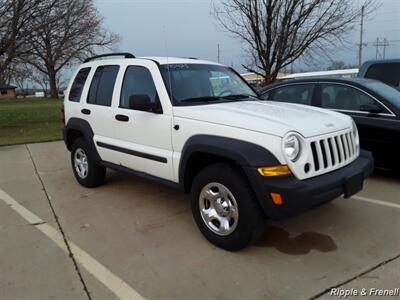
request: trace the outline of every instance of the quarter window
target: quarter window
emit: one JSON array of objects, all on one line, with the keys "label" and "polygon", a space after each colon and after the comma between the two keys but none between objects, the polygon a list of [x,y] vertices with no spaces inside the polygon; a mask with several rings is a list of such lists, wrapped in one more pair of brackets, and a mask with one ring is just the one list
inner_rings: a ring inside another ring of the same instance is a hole
[{"label": "quarter window", "polygon": [[147,68],[139,66],[129,66],[126,71],[124,78],[121,92],[120,105],[121,108],[129,108],[129,103],[131,95],[147,95],[152,103],[159,102],[157,91],[152,77],[150,72]]},{"label": "quarter window", "polygon": [[290,85],[275,89],[273,93],[269,92],[267,100],[271,100],[281,102],[285,102],[294,103],[298,104],[311,105],[315,86],[314,84],[299,84],[295,85]]},{"label": "quarter window", "polygon": [[119,68],[119,66],[109,65],[111,66],[101,66],[97,68],[91,83],[87,101],[88,103],[106,106],[111,106],[113,92],[115,83]]},{"label": "quarter window", "polygon": [[79,102],[81,97],[82,91],[89,73],[91,68],[84,68],[80,69],[75,78],[70,90],[68,99],[71,101],[75,102]]},{"label": "quarter window", "polygon": [[368,104],[376,104],[373,98],[372,98],[363,92],[349,86],[340,85],[336,84],[321,84],[322,103],[322,107],[325,108],[345,110],[354,111],[360,111],[360,106]]}]

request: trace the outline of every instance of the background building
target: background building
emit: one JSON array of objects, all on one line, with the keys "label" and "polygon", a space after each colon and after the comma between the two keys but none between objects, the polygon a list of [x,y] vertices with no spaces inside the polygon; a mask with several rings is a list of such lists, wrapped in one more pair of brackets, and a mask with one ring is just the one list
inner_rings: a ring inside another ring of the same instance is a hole
[{"label": "background building", "polygon": [[3,84],[0,83],[0,99],[16,99],[16,93],[15,91],[16,87],[11,85]]}]

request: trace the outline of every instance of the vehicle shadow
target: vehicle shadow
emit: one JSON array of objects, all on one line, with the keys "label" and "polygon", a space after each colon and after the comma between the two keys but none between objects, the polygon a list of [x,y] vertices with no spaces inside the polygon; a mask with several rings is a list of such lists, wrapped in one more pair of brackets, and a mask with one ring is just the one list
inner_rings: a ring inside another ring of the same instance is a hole
[{"label": "vehicle shadow", "polygon": [[388,181],[395,183],[400,183],[400,175],[397,169],[395,172],[395,170],[381,169],[375,168],[372,176],[378,179],[380,179]]}]

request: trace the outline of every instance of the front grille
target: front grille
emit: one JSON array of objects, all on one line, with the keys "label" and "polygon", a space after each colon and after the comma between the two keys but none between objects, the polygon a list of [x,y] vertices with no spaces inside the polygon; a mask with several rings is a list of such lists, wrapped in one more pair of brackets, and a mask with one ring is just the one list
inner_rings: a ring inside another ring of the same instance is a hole
[{"label": "front grille", "polygon": [[317,172],[321,170],[331,169],[339,166],[344,165],[353,160],[358,154],[358,150],[354,140],[352,131],[335,136],[327,137],[316,140],[311,142],[312,157],[314,165],[314,171]]}]

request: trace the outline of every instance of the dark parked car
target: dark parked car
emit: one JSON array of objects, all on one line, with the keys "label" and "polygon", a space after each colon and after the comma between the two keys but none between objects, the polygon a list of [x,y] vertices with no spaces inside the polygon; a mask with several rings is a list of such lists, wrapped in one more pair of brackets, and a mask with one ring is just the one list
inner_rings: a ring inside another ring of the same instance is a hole
[{"label": "dark parked car", "polygon": [[393,88],[379,81],[374,80],[357,78],[345,80],[346,79],[334,79],[315,78],[311,79],[293,80],[267,86],[260,91],[262,98],[267,100],[300,104],[310,105],[335,110],[349,115],[353,117],[359,130],[361,147],[368,150],[372,151],[375,157],[376,166],[382,168],[389,168],[400,167],[400,92]]},{"label": "dark parked car", "polygon": [[358,76],[360,78],[364,78],[375,79],[383,82],[399,90],[400,90],[400,59],[392,59],[390,60],[378,60],[368,61],[363,64],[359,71]]}]

